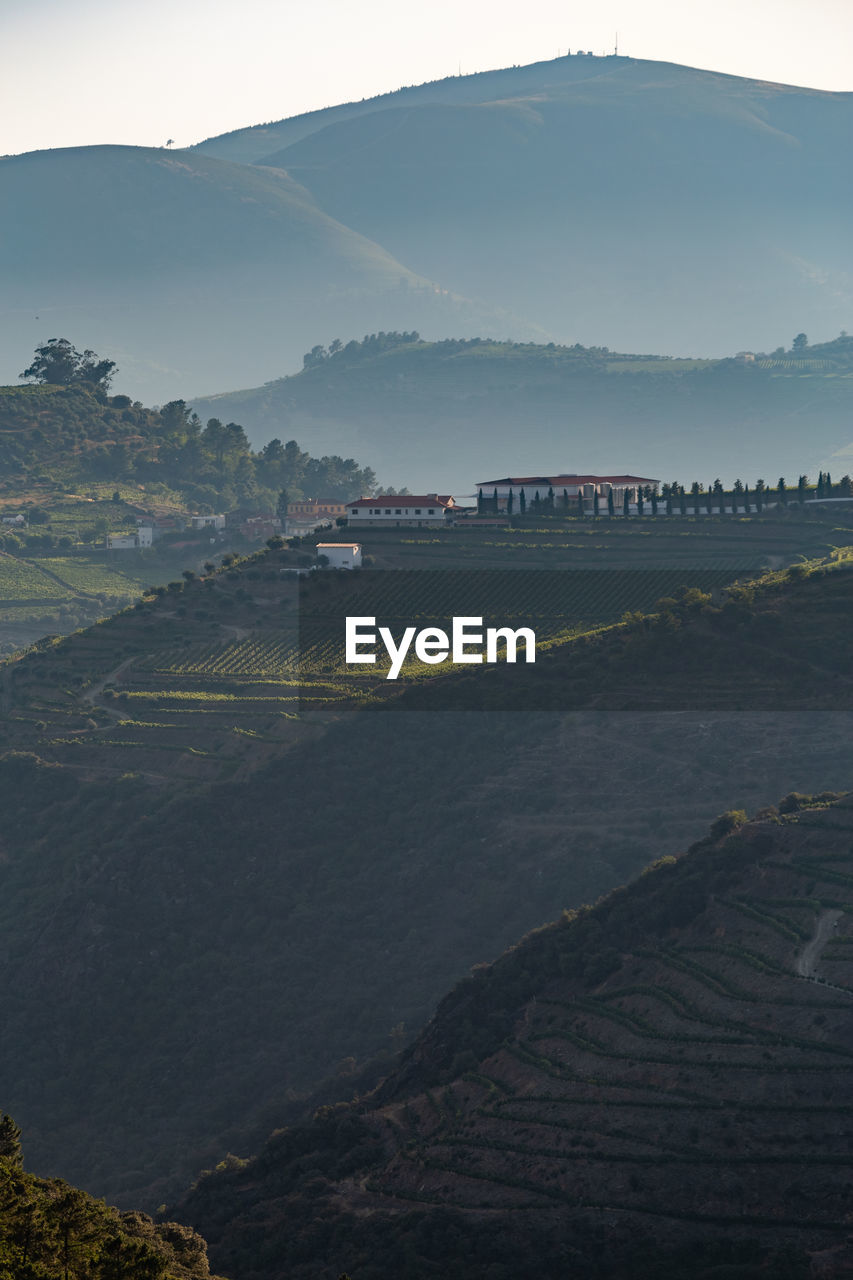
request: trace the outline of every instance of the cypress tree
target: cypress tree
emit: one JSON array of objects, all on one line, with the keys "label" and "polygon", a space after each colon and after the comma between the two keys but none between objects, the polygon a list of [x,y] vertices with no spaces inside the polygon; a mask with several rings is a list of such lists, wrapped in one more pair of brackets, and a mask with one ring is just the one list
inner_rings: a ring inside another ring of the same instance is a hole
[{"label": "cypress tree", "polygon": [[512,515],[514,504],[514,496],[512,488],[510,487],[507,497],[506,511],[508,515]]},{"label": "cypress tree", "polygon": [[623,515],[628,517],[629,511],[629,492],[626,487],[623,494]]},{"label": "cypress tree", "polygon": [[651,507],[653,516],[657,516],[658,512],[658,497],[656,489],[653,489],[651,495]]},{"label": "cypress tree", "polygon": [[693,481],[691,488],[691,494],[693,502],[693,508],[694,516],[699,514],[699,498],[701,486],[699,485],[698,481]]},{"label": "cypress tree", "polygon": [[478,514],[482,514],[483,511],[484,501],[483,491],[480,487],[478,494],[477,510]]},{"label": "cypress tree", "polygon": [[564,511],[568,513],[570,506],[570,502],[568,492],[566,488],[564,488],[562,494],[562,499],[561,499]]},{"label": "cypress tree", "polygon": [[679,496],[680,512],[682,516],[686,516],[687,512],[687,497],[686,490],[682,484],[679,488]]},{"label": "cypress tree", "polygon": [[600,501],[597,487],[595,488],[593,498],[593,516],[598,517],[600,513]]},{"label": "cypress tree", "polygon": [[608,490],[607,499],[607,505],[608,517],[614,517],[614,500],[612,487]]},{"label": "cypress tree", "polygon": [[554,494],[553,486],[549,486],[546,502],[547,510],[549,514],[553,514],[555,509]]},{"label": "cypress tree", "polygon": [[816,494],[816,498],[820,500],[825,496],[824,489],[824,472],[819,472]]},{"label": "cypress tree", "polygon": [[800,475],[798,482],[798,502],[802,504],[805,502],[806,498],[807,475]]},{"label": "cypress tree", "polygon": [[706,507],[708,515],[712,515],[713,491],[713,485],[709,484],[707,491]]},{"label": "cypress tree", "polygon": [[577,514],[582,518],[584,514],[584,504],[582,491],[579,486],[577,494]]},{"label": "cypress tree", "polygon": [[744,485],[744,510],[747,515],[751,514],[751,499],[748,484]]},{"label": "cypress tree", "polygon": [[495,513],[499,512],[498,511],[498,494],[496,486],[493,492],[493,498],[492,500],[493,504],[492,508]]},{"label": "cypress tree", "polygon": [[519,509],[522,516],[526,515],[526,494],[524,488],[520,489],[519,502]]},{"label": "cypress tree", "polygon": [[14,1122],[10,1115],[4,1113],[0,1119],[0,1157],[7,1159],[14,1165],[20,1165],[22,1161],[20,1140],[21,1136],[21,1130]]},{"label": "cypress tree", "polygon": [[777,492],[779,501],[781,505],[786,506],[787,504],[787,492],[784,478],[780,477],[777,484]]},{"label": "cypress tree", "polygon": [[638,486],[637,491],[637,512],[638,516],[642,516],[644,513],[644,503],[642,486]]}]

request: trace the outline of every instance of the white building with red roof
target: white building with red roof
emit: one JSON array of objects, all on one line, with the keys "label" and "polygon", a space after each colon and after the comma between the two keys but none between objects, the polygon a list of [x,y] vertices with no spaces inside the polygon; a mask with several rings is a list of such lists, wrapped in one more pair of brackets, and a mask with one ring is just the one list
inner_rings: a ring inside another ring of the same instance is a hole
[{"label": "white building with red roof", "polygon": [[375,498],[363,498],[347,503],[346,511],[350,528],[371,527],[444,527],[456,510],[456,505],[452,496],[433,494],[423,495],[386,495]]},{"label": "white building with red roof", "polygon": [[545,501],[551,493],[557,503],[565,495],[576,503],[579,492],[585,501],[592,502],[596,494],[605,501],[612,491],[615,505],[622,504],[627,489],[630,501],[635,501],[638,488],[657,490],[659,483],[658,479],[629,475],[601,475],[564,473],[554,475],[520,476],[478,481],[475,488],[486,499],[493,499],[497,495],[497,509],[505,512],[511,492],[514,510],[518,512],[522,493],[527,507],[538,498]]}]

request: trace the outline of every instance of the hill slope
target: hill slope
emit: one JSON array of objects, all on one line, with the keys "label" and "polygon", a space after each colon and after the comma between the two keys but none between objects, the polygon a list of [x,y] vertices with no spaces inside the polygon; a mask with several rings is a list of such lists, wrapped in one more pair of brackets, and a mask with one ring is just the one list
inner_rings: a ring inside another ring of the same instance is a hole
[{"label": "hill slope", "polygon": [[281,1133],[246,1168],[204,1178],[181,1208],[210,1234],[214,1256],[237,1277],[332,1275],[342,1267],[367,1280],[404,1268],[411,1277],[559,1277],[570,1268],[578,1277],[847,1275],[849,1266],[850,1089],[853,1084],[853,854],[853,806],[849,798],[829,807],[790,800],[781,821],[774,812],[736,831],[742,816],[728,815],[681,860],[664,859],[629,887],[530,936],[490,967],[480,968],[451,994],[378,1094],[350,1107],[324,1111],[310,1127]]},{"label": "hill slope", "polygon": [[[157,1205],[203,1165],[252,1150],[275,1125],[296,1114],[325,1075],[325,1098],[349,1096],[367,1059],[399,1044],[428,1017],[442,991],[555,911],[593,900],[656,857],[685,847],[727,803],[754,811],[785,792],[845,786],[853,763],[846,694],[851,682],[849,646],[837,643],[839,619],[848,615],[850,574],[782,583],[770,609],[784,615],[783,644],[723,612],[721,630],[688,609],[676,641],[702,660],[666,700],[668,673],[646,646],[590,644],[565,702],[551,696],[546,710],[461,711],[462,695],[430,713],[357,696],[342,708],[336,675],[236,672],[178,672],[191,656],[182,642],[220,618],[237,631],[268,611],[280,577],[269,556],[188,586],[14,664],[4,690],[6,743],[61,760],[53,765],[12,751],[0,762],[0,981],[9,995],[0,1052],[0,1092],[27,1131],[37,1164],[126,1204]],[[801,661],[802,698],[794,712],[778,695],[792,681],[785,666],[761,710],[731,710],[763,644],[766,670],[800,633],[815,659]],[[594,710],[610,662],[632,712]],[[334,616],[335,577],[308,586],[318,618]],[[246,663],[256,664],[258,635],[234,637]],[[172,657],[163,672],[137,663],[148,653]],[[653,712],[638,710],[632,686],[649,690]],[[42,1063],[60,1054],[63,1074],[46,1078]],[[816,686],[827,688],[828,709],[810,710]]]},{"label": "hill slope", "polygon": [[459,318],[489,328],[500,320],[493,311],[473,308],[421,278],[376,244],[327,216],[303,187],[282,172],[233,164],[200,154],[133,147],[105,146],[40,152],[0,159],[0,269],[4,282],[0,330],[8,354],[0,376],[10,382],[29,361],[32,349],[48,336],[69,336],[74,343],[109,353],[121,369],[117,386],[149,401],[185,396],[191,387],[252,382],[269,376],[333,328],[348,332],[389,325],[453,327]]},{"label": "hill slope", "polygon": [[843,337],[793,355],[789,352],[746,365],[730,359],[685,361],[621,354],[598,348],[456,340],[405,342],[411,335],[387,333],[350,344],[293,375],[251,390],[196,399],[201,415],[237,416],[257,442],[282,431],[282,422],[315,452],[351,451],[380,460],[386,482],[428,492],[436,489],[469,495],[481,479],[529,473],[533,464],[597,474],[629,472],[668,481],[674,469],[686,485],[696,475],[706,484],[720,474],[730,484],[736,476],[790,477],[828,467],[835,476],[851,469],[850,419],[853,408],[853,339]]},{"label": "hill slope", "polygon": [[[252,143],[287,137],[281,150],[270,149],[259,163],[284,169],[309,188],[324,210],[386,246],[423,275],[439,278],[450,288],[518,311],[562,341],[605,342],[623,349],[722,354],[755,344],[769,350],[782,337],[774,326],[829,334],[849,322],[851,262],[844,211],[850,197],[850,178],[841,160],[853,133],[853,96],[776,85],[659,62],[579,56],[428,86],[265,128]],[[237,144],[225,138],[203,145],[214,150]]]}]

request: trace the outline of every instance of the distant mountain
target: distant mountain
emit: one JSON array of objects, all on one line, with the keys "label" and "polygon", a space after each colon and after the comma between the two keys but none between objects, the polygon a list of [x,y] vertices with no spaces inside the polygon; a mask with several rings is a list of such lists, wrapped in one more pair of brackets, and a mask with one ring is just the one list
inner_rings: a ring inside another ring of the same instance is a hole
[{"label": "distant mountain", "polygon": [[598,348],[456,340],[411,342],[405,334],[379,334],[327,356],[325,350],[300,373],[250,390],[199,399],[193,403],[201,416],[238,419],[258,445],[274,434],[303,441],[314,453],[351,453],[372,459],[386,483],[469,495],[480,480],[550,469],[601,474],[626,472],[681,482],[764,478],[768,483],[829,467],[836,478],[853,467],[853,337],[745,363],[733,359],[687,361],[621,354]]},{"label": "distant mountain", "polygon": [[853,272],[847,217],[853,180],[845,161],[853,131],[853,96],[769,84],[664,63],[576,56],[441,81],[212,139],[187,152],[99,146],[0,159],[0,344],[5,353],[0,379],[14,379],[39,341],[61,335],[119,361],[118,388],[151,402],[264,382],[298,366],[304,352],[336,335],[345,341],[369,332],[416,328],[429,338],[460,336],[607,344],[626,350],[723,355],[753,345],[769,350],[801,330],[823,339],[850,325]]},{"label": "distant mountain", "polygon": [[238,1280],[300,1280],[344,1271],[371,1280],[395,1276],[507,1280],[623,1280],[625,1276],[665,1279],[848,1277],[853,1260],[849,1231],[853,1065],[853,853],[853,801],[830,794],[790,797],[746,826],[743,812],[726,812],[683,858],[662,858],[632,884],[531,934],[490,966],[480,966],[453,991],[377,1093],[349,1105],[321,1108],[312,1124],[279,1132],[246,1167],[225,1169],[202,1180],[181,1204],[180,1213],[208,1236],[215,1262]]},{"label": "distant mountain", "polygon": [[0,159],[0,338],[6,354],[0,378],[12,382],[31,359],[33,347],[50,337],[69,337],[77,347],[89,346],[117,361],[120,370],[115,387],[151,402],[185,396],[190,389],[257,382],[288,366],[332,327],[346,333],[389,325],[502,330],[508,322],[491,307],[480,308],[417,275],[376,244],[324,214],[308,191],[281,171],[230,164],[202,154],[133,147],[105,146],[42,152]]},{"label": "distant mountain", "polygon": [[607,343],[625,349],[720,355],[754,343],[772,348],[791,328],[827,337],[851,322],[853,260],[846,228],[852,178],[844,159],[853,139],[853,95],[778,85],[658,62],[579,55],[482,75],[453,78],[210,140],[201,150],[283,169],[309,189],[326,212],[376,240],[423,275],[440,278],[447,287],[511,308],[564,341]]}]

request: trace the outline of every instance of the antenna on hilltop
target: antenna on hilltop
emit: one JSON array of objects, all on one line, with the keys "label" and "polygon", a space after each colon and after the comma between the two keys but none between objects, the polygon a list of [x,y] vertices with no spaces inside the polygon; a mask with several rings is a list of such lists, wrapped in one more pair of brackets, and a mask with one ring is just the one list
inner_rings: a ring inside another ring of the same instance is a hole
[{"label": "antenna on hilltop", "polygon": [[615,39],[614,56],[618,57],[618,30],[615,35]]}]

